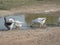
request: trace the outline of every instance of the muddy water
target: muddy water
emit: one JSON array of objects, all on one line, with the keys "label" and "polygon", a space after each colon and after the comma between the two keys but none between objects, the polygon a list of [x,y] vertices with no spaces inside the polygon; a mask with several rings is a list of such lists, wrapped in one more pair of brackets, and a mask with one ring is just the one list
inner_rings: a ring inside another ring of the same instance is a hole
[{"label": "muddy water", "polygon": [[[25,16],[23,15],[15,15],[11,16],[6,16],[6,19],[13,18],[14,20],[18,20],[25,23],[21,24],[23,25],[21,29],[28,29],[27,24],[25,20]],[[5,20],[4,22],[4,17],[1,17],[0,20],[0,30],[7,30],[7,29],[4,24]],[[15,29],[15,26],[12,28]]]}]

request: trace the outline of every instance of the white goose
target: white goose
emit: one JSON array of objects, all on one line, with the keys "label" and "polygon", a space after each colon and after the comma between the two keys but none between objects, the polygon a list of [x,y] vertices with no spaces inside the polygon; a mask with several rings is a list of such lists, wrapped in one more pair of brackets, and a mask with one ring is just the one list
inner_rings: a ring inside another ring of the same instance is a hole
[{"label": "white goose", "polygon": [[18,21],[14,21],[15,23],[15,25],[17,29],[21,29],[22,25],[23,22],[21,22],[17,20]]},{"label": "white goose", "polygon": [[14,20],[11,18],[7,20],[5,16],[4,18],[5,22],[4,24],[8,30],[12,30],[14,25]]},{"label": "white goose", "polygon": [[46,18],[37,18],[35,19],[31,22],[36,23],[40,23],[40,27],[41,27],[45,24],[46,20]]},{"label": "white goose", "polygon": [[5,16],[4,18],[5,22],[4,25],[8,28],[6,29],[12,30],[15,24],[16,28],[16,29],[20,29],[22,27],[22,23],[24,22],[21,22],[17,20],[17,21],[12,18],[11,18],[7,20]]}]

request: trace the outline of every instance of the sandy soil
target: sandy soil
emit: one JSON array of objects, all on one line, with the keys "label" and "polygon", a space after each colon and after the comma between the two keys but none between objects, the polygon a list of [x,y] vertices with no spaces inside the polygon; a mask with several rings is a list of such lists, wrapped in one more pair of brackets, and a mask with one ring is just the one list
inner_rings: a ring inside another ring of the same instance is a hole
[{"label": "sandy soil", "polygon": [[34,5],[30,6],[24,6],[19,8],[15,8],[10,10],[0,10],[0,16],[8,15],[12,15],[18,13],[23,13],[21,14],[30,13],[30,14],[32,13],[36,14],[34,13],[40,13],[53,12],[60,11],[60,6],[55,4],[41,4],[43,5],[38,5],[32,6]]},{"label": "sandy soil", "polygon": [[60,27],[48,27],[45,29],[37,29],[33,30],[35,29],[31,30],[33,29],[25,30],[16,30],[4,31],[0,31],[0,45],[60,45]]}]

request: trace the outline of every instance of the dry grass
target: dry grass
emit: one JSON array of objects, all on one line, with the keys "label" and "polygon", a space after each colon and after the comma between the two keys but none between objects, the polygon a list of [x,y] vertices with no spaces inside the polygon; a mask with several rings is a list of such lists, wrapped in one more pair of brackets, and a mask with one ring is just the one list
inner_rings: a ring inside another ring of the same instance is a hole
[{"label": "dry grass", "polygon": [[30,30],[18,30],[4,31],[0,31],[0,45],[60,45],[60,29],[59,31],[60,27],[49,27],[45,29],[40,29],[32,30],[28,29]]},{"label": "dry grass", "polygon": [[13,8],[10,10],[0,10],[0,16],[12,15],[18,13],[26,14],[26,13],[30,14],[34,14],[38,13],[36,14],[44,13],[44,11],[54,9],[52,10],[56,10],[52,12],[60,11],[60,6],[55,4],[42,4],[40,5],[35,5],[29,6],[25,6],[18,8]]}]

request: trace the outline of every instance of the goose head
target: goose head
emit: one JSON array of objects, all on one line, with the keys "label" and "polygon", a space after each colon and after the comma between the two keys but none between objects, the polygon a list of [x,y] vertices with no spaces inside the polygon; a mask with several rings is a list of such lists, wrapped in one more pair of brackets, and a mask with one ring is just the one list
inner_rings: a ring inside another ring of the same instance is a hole
[{"label": "goose head", "polygon": [[11,18],[9,19],[8,20],[8,21],[13,23],[14,21],[15,20]]}]

